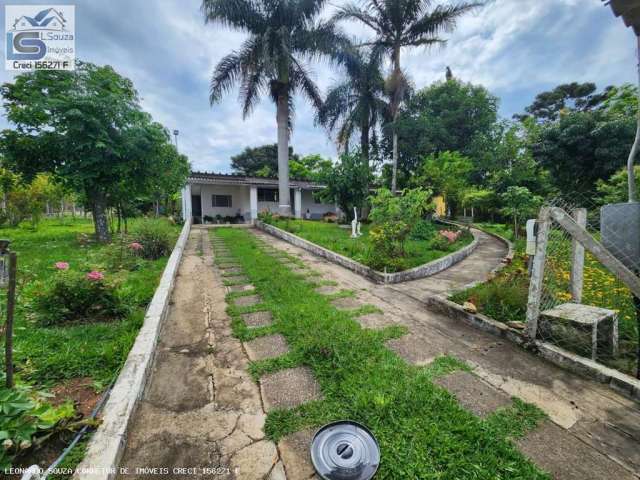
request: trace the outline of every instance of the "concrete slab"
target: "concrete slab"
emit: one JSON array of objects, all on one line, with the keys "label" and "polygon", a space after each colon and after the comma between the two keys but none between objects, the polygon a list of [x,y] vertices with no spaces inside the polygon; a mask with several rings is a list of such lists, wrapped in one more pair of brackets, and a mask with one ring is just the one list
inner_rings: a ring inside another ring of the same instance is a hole
[{"label": "concrete slab", "polygon": [[258,312],[254,312],[242,314],[241,316],[246,326],[250,328],[255,328],[269,326],[273,323],[273,318],[271,312],[267,311],[262,311]]},{"label": "concrete slab", "polygon": [[255,287],[254,286],[249,284],[244,284],[246,285],[234,285],[228,286],[226,287],[228,291],[233,293],[237,292],[241,292],[254,291]]},{"label": "concrete slab", "polygon": [[289,352],[289,348],[285,338],[279,334],[271,335],[260,337],[244,343],[245,350],[250,360],[255,361],[278,357]]},{"label": "concrete slab", "polygon": [[223,276],[235,276],[244,273],[243,269],[239,267],[233,267],[229,268],[220,268],[220,271]]},{"label": "concrete slab", "polygon": [[420,366],[427,365],[439,356],[447,354],[446,346],[437,343],[431,344],[418,343],[419,337],[413,334],[409,334],[397,339],[390,340],[386,343],[387,347],[391,349],[408,363]]},{"label": "concrete slab", "polygon": [[287,369],[263,376],[260,380],[260,385],[264,407],[267,412],[277,409],[289,408],[293,408],[307,402],[321,399],[322,397],[320,386],[313,375],[312,371],[307,367],[297,367],[295,368]]},{"label": "concrete slab", "polygon": [[235,276],[229,276],[224,278],[225,283],[226,282],[239,283],[244,284],[249,283],[249,280],[247,276],[243,275],[237,275]]},{"label": "concrete slab", "polygon": [[362,302],[359,301],[355,298],[351,297],[342,298],[336,299],[331,301],[331,304],[336,308],[340,310],[354,310],[359,308],[363,306]]},{"label": "concrete slab", "polygon": [[263,480],[269,473],[278,460],[278,453],[274,444],[271,442],[264,440],[248,446],[237,452],[231,459],[231,466],[237,480]]},{"label": "concrete slab", "polygon": [[329,285],[325,285],[319,287],[315,289],[316,292],[323,295],[332,295],[340,292],[342,289],[338,287]]},{"label": "concrete slab", "polygon": [[381,329],[389,326],[398,325],[390,316],[380,313],[372,313],[370,314],[362,315],[355,318],[355,319],[363,328],[376,329]]},{"label": "concrete slab", "polygon": [[233,303],[237,306],[242,307],[253,306],[259,304],[263,299],[258,295],[247,295],[249,296],[244,296],[233,299]]},{"label": "concrete slab", "polygon": [[558,426],[547,421],[524,438],[516,442],[520,450],[529,458],[540,467],[551,474],[555,480],[601,480],[605,479],[628,480],[634,480],[638,478],[620,465],[576,438],[570,433]]},{"label": "concrete slab", "polygon": [[147,401],[173,411],[182,411],[195,409],[204,406],[208,401],[208,392],[207,363],[205,355],[193,356],[165,351],[159,354],[155,363],[150,383],[145,395]]},{"label": "concrete slab", "polygon": [[278,444],[278,448],[289,479],[307,479],[312,476],[315,472],[312,464],[309,450],[311,442],[315,433],[315,429],[307,429],[290,435],[281,440]]},{"label": "concrete slab", "polygon": [[453,394],[461,405],[466,409],[479,416],[484,417],[500,408],[509,406],[511,403],[510,397],[499,390],[489,385],[473,374],[468,372],[461,371],[436,379],[435,383],[441,386]]}]

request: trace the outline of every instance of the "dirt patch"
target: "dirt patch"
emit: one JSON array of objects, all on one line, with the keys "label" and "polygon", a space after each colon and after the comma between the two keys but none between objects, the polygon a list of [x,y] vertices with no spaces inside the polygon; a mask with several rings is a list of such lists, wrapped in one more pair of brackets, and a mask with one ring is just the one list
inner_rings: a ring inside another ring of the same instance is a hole
[{"label": "dirt patch", "polygon": [[87,377],[81,377],[69,380],[52,388],[51,392],[54,396],[48,401],[56,407],[70,400],[72,401],[77,412],[81,413],[84,418],[90,416],[101,396],[101,393],[97,393],[94,388],[92,379]]}]

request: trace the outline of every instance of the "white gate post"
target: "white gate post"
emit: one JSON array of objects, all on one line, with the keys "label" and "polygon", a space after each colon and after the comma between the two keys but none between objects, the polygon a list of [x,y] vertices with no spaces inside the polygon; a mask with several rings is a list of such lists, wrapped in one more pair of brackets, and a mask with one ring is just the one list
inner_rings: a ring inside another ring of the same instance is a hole
[{"label": "white gate post", "polygon": [[[574,303],[582,303],[584,263],[585,250],[581,243],[574,237],[572,240],[572,257],[570,283],[572,299]],[[573,217],[578,225],[586,229],[587,221],[587,210],[584,208],[577,208],[574,212]]]},{"label": "white gate post", "polygon": [[533,262],[529,290],[526,319],[527,319],[527,332],[530,339],[535,340],[537,336],[538,325],[538,321],[540,313],[540,305],[542,294],[546,253],[551,222],[550,209],[544,206],[540,211],[538,222],[538,229],[536,253]]}]

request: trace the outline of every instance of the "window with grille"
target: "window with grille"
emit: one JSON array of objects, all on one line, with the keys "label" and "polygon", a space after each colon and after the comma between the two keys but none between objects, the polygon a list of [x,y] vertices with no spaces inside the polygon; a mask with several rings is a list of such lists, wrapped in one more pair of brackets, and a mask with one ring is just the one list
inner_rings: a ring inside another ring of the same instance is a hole
[{"label": "window with grille", "polygon": [[258,197],[258,201],[263,202],[278,202],[278,190],[274,189],[259,188],[257,193]]},{"label": "window with grille", "polygon": [[232,207],[232,196],[230,195],[212,195],[212,207]]}]

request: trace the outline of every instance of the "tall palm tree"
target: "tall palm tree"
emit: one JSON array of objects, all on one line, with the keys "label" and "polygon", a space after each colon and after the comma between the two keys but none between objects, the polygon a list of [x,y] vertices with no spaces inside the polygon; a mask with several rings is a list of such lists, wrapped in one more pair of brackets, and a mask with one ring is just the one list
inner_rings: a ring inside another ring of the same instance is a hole
[{"label": "tall palm tree", "polygon": [[207,22],[213,22],[238,29],[249,34],[239,50],[231,52],[220,61],[214,70],[210,85],[210,104],[216,103],[238,83],[240,87],[240,100],[243,106],[243,118],[249,115],[263,94],[268,93],[276,106],[278,150],[279,203],[280,214],[287,216],[291,214],[289,187],[288,143],[294,109],[293,94],[297,91],[303,94],[317,110],[321,107],[322,101],[318,88],[311,78],[305,62],[336,51],[342,43],[342,38],[337,32],[333,23],[316,21],[327,0],[203,0],[201,8]]},{"label": "tall palm tree", "polygon": [[[370,43],[384,49],[390,58],[392,70],[388,83],[390,97],[390,112],[393,122],[397,120],[399,109],[407,88],[407,82],[401,67],[401,51],[403,47],[429,46],[446,42],[440,35],[454,30],[458,18],[480,4],[476,2],[461,2],[454,5],[434,5],[434,0],[369,0],[361,5],[353,3],[340,8],[334,18],[338,20],[345,19],[358,21],[372,29],[376,35],[376,39]],[[396,191],[397,183],[398,143],[397,131],[394,126],[393,131],[393,158],[392,191]]]},{"label": "tall palm tree", "polygon": [[372,48],[365,52],[361,52],[353,48],[347,48],[336,55],[337,62],[344,66],[347,76],[345,80],[330,88],[324,103],[317,116],[317,121],[331,132],[336,132],[338,145],[348,151],[349,141],[355,131],[359,131],[361,153],[368,163],[369,159],[370,136],[371,130],[375,129],[384,113],[387,105],[382,98],[385,84],[382,72],[383,52],[381,48]]}]

